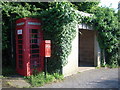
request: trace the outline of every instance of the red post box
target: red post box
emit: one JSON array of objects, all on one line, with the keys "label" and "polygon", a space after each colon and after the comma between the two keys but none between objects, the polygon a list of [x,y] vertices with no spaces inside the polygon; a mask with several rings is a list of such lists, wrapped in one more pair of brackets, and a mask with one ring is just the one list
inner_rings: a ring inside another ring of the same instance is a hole
[{"label": "red post box", "polygon": [[16,21],[16,33],[15,31],[16,35],[16,69],[18,73],[24,76],[29,76],[33,74],[34,70],[37,70],[39,72],[44,70],[44,45],[43,34],[41,26],[41,21],[37,20],[39,19],[27,18],[21,18]]},{"label": "red post box", "polygon": [[45,40],[45,57],[51,57],[51,41],[49,40]]}]

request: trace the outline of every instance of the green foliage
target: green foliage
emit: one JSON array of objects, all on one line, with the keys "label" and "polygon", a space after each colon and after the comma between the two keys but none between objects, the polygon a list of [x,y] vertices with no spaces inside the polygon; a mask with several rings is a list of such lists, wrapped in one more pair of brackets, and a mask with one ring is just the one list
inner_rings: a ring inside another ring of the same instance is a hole
[{"label": "green foliage", "polygon": [[115,65],[105,64],[104,66],[102,63],[102,67],[109,68],[119,68],[119,66]]},{"label": "green foliage", "polygon": [[6,25],[3,21],[3,27],[1,27],[5,30],[2,31],[2,49],[4,49],[8,48],[8,43],[9,43],[7,35],[7,31],[8,27],[6,27]]},{"label": "green foliage", "polygon": [[40,73],[36,75],[32,75],[30,76],[24,77],[33,87],[37,86],[41,86],[47,83],[54,82],[59,80],[63,80],[63,75],[57,74],[59,73],[49,74],[47,73],[46,77],[45,79],[45,74],[44,73]]},{"label": "green foliage", "polygon": [[88,23],[91,23],[92,21],[93,25],[98,32],[98,38],[100,46],[103,52],[104,50],[105,52],[106,63],[113,66],[117,66],[118,64],[118,50],[120,30],[118,28],[118,17],[116,13],[115,14],[114,10],[106,7],[95,7],[91,9],[91,13],[94,13],[96,17],[96,18],[89,22],[88,20]]},{"label": "green foliage", "polygon": [[[30,7],[26,2],[24,7],[20,4],[22,3],[17,3],[13,2],[15,3],[11,2],[2,2],[2,21],[3,19],[2,24],[2,29],[3,27],[2,34],[2,49],[4,50],[9,48],[10,46],[10,35],[11,31],[10,33],[11,28],[10,23],[11,25],[11,21],[18,19],[16,18],[21,18],[27,16],[31,14],[29,10],[30,10]],[[14,25],[11,27],[16,27]]]},{"label": "green foliage", "polygon": [[42,19],[43,23],[43,29],[45,32],[44,36],[48,38],[45,39],[51,39],[52,43],[52,57],[49,59],[48,64],[48,68],[49,66],[48,70],[51,72],[53,71],[57,72],[61,72],[62,67],[67,64],[67,58],[71,51],[71,43],[74,38],[76,34],[76,27],[77,19],[77,15],[74,10],[73,11],[72,5],[71,3],[59,2],[54,2],[56,3],[51,3],[51,6],[47,10],[42,12],[40,18]]},{"label": "green foliage", "polygon": [[8,18],[9,17],[14,16],[12,18],[13,20],[16,19],[30,16],[31,15],[36,15],[38,10],[39,11],[42,9],[38,8],[35,8],[37,7],[33,4],[34,5],[27,4],[29,3],[15,2],[6,2],[8,3],[4,2],[2,3],[3,5],[2,4],[3,8],[3,15],[5,12],[5,16],[6,14]]},{"label": "green foliage", "polygon": [[98,2],[91,2],[85,1],[83,2],[72,2],[72,3],[76,9],[80,10],[78,11],[88,12],[92,9],[91,8],[96,6],[100,3]]}]

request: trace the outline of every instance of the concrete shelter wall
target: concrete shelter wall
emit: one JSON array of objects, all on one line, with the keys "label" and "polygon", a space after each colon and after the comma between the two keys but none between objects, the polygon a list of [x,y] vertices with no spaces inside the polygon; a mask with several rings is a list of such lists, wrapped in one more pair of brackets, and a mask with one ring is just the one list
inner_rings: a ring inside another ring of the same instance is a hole
[{"label": "concrete shelter wall", "polygon": [[67,65],[63,67],[62,72],[64,76],[68,76],[74,74],[78,71],[78,27],[76,24],[76,29],[77,33],[76,31],[76,36],[72,42],[72,50],[69,56],[68,57],[68,61]]},{"label": "concrete shelter wall", "polygon": [[96,67],[100,67],[101,61],[101,51],[97,38],[97,32],[94,37],[95,38],[94,45],[95,45],[94,50],[95,54],[94,55],[94,64]]},{"label": "concrete shelter wall", "polygon": [[[76,36],[72,42],[72,50],[69,56],[68,56],[68,62],[67,65],[62,68],[62,73],[64,75],[64,77],[69,76],[76,73],[80,70],[80,67],[78,67],[78,62],[79,62],[79,55],[78,55],[80,51],[79,49],[79,44],[78,43],[79,43],[79,34],[80,32],[79,32],[79,29],[87,29],[86,27],[89,27],[87,26],[85,27],[85,28],[82,27],[82,28],[80,27],[80,25],[76,25],[76,30],[77,32],[76,32]],[[100,47],[99,47],[99,44],[97,40],[97,35],[96,35],[98,33],[94,34],[94,51],[95,53],[94,53],[94,64],[95,66],[100,66],[100,56],[101,56],[101,53],[100,53]],[[93,28],[92,29],[91,28],[88,28],[88,30],[93,30]],[[84,25],[82,25],[83,27]]]}]

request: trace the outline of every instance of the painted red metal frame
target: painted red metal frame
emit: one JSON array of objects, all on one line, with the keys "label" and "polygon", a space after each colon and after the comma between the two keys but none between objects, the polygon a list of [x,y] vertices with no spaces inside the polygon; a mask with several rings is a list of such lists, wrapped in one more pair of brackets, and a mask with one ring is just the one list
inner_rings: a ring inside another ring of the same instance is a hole
[{"label": "painted red metal frame", "polygon": [[[43,32],[41,26],[41,21],[37,20],[39,19],[29,18],[20,18],[22,19],[18,19],[16,22],[16,33],[15,31],[16,35],[16,69],[17,73],[19,73],[21,75],[25,76],[29,76],[33,74],[34,69],[30,68],[31,63],[30,62],[30,29],[38,29],[39,31],[39,35],[40,37],[38,38],[40,42],[39,47],[40,53],[39,51],[40,58],[39,56],[40,67],[37,68],[37,69],[39,72],[43,70],[44,70],[44,51],[45,53],[44,48],[46,47],[44,47]],[[18,30],[22,30],[23,31],[19,33],[19,35],[21,34],[22,36],[22,40],[21,38],[22,42],[22,45],[21,43],[22,47],[22,55],[21,53],[22,57],[22,66],[24,67],[20,68],[19,65],[19,55],[20,55],[18,51],[21,49],[17,48],[19,47],[17,46],[21,44],[18,44],[18,40],[21,40],[19,39],[18,38]],[[33,25],[36,24],[38,25]]]}]

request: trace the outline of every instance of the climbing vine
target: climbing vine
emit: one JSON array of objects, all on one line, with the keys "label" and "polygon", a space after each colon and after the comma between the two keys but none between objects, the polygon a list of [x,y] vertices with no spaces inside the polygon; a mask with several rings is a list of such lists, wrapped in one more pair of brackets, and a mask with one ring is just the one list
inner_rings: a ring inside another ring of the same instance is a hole
[{"label": "climbing vine", "polygon": [[52,56],[49,61],[48,66],[49,64],[49,71],[54,71],[52,70],[59,72],[60,72],[60,68],[61,70],[63,66],[66,65],[67,61],[67,58],[71,51],[71,47],[72,47],[71,45],[72,41],[74,38],[76,34],[77,15],[74,10],[73,11],[72,4],[70,3],[61,2],[57,2],[55,3],[51,3],[51,7],[42,13],[41,18],[43,22],[43,28],[45,32],[46,38],[47,36],[49,40],[50,38],[52,42]]},{"label": "climbing vine", "polygon": [[113,9],[106,7],[95,7],[91,9],[91,13],[93,13],[96,17],[93,19],[92,20],[88,18],[86,18],[85,23],[87,20],[87,23],[91,23],[98,32],[98,39],[100,46],[102,52],[100,53],[102,54],[103,51],[105,54],[105,58],[106,64],[108,64],[112,66],[112,67],[117,66],[118,66],[118,59],[119,61],[118,53],[119,43],[119,39],[120,31],[118,27],[118,16]]}]

